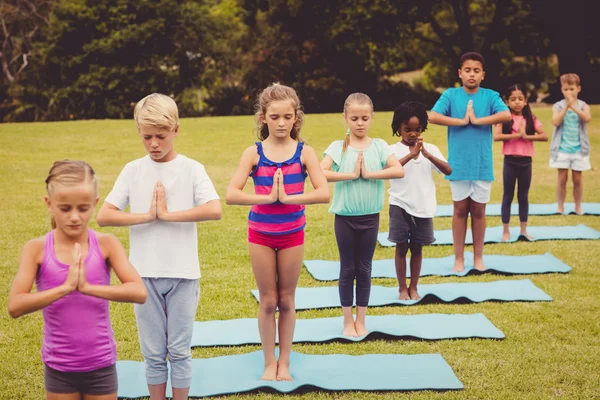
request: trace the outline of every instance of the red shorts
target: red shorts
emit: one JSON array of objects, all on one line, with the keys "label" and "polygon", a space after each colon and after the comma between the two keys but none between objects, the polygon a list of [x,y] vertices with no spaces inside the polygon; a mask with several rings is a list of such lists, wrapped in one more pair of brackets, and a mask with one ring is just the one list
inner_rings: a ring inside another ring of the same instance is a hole
[{"label": "red shorts", "polygon": [[281,250],[305,244],[304,243],[304,229],[292,233],[280,235],[272,235],[259,232],[249,228],[248,231],[248,242],[268,247],[277,250]]}]

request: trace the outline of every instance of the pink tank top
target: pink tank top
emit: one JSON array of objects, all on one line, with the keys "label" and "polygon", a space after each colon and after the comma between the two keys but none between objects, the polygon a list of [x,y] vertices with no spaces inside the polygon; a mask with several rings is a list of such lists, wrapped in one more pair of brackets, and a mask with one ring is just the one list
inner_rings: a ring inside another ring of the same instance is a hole
[{"label": "pink tank top", "polygon": [[[86,372],[110,366],[116,362],[116,345],[109,315],[109,301],[100,298],[84,295],[75,291],[43,308],[44,328],[42,351],[42,360],[48,367],[65,372]],[[37,291],[44,291],[64,284],[70,266],[62,263],[57,259],[54,249],[54,230],[46,235],[43,259],[36,277]],[[88,228],[88,254],[84,262],[88,282],[97,285],[110,285],[110,270],[107,266],[100,250],[95,232]]]}]

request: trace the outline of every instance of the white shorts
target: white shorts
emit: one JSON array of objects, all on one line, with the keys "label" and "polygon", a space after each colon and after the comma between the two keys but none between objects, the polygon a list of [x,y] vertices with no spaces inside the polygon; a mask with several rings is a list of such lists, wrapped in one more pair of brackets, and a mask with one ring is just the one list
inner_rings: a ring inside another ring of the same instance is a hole
[{"label": "white shorts", "polygon": [[571,153],[558,152],[557,158],[554,161],[550,159],[549,166],[552,168],[566,169],[570,169],[576,171],[586,171],[591,169],[591,166],[589,156],[583,156],[581,152]]},{"label": "white shorts", "polygon": [[478,203],[487,203],[490,199],[492,181],[475,180],[473,181],[465,180],[454,181],[450,181],[452,196],[453,201],[461,201],[469,197],[474,201]]}]

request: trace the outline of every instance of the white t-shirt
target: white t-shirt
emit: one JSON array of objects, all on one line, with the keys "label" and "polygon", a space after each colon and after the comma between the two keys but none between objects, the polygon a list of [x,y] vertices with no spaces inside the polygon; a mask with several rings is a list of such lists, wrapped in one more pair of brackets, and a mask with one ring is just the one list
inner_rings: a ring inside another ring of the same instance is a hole
[{"label": "white t-shirt", "polygon": [[[148,156],[138,159],[126,164],[105,201],[123,210],[130,204],[130,213],[147,213],[150,207],[155,183],[160,180],[165,188],[168,211],[184,211],[219,198],[202,164],[179,153],[171,162],[157,163]],[[130,261],[142,277],[198,279],[200,275],[196,222],[168,222],[157,220],[149,223],[130,226]]]},{"label": "white t-shirt", "polygon": [[[435,165],[420,153],[417,159],[412,159],[403,166],[405,173],[405,177],[400,179],[390,179],[391,186],[389,190],[389,203],[403,208],[407,213],[416,217],[425,218],[434,218],[436,210],[436,190],[434,181],[431,173],[435,171],[441,173]],[[399,160],[410,154],[410,148],[400,142],[398,142],[391,146],[395,156]],[[441,160],[446,161],[440,151],[435,145],[428,143],[424,143],[425,149],[432,155]]]}]

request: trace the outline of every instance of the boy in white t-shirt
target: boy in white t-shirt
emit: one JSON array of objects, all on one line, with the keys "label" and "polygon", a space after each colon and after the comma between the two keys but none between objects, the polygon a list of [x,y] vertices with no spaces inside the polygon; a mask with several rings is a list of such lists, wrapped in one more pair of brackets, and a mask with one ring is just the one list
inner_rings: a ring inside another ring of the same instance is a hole
[{"label": "boy in white t-shirt", "polygon": [[[422,246],[434,243],[433,219],[436,209],[436,190],[432,175],[433,170],[448,175],[453,171],[439,150],[435,145],[423,142],[421,135],[427,128],[428,118],[425,107],[417,102],[404,102],[394,112],[392,126],[393,135],[402,137],[401,141],[391,146],[395,155],[405,170],[405,177],[401,179],[390,179],[391,186],[389,190],[390,216],[389,241],[396,243],[395,264],[401,300],[420,299],[417,288],[422,262]],[[406,256],[409,248],[411,252],[410,265],[411,276],[410,287],[406,286]]]},{"label": "boy in white t-shirt", "polygon": [[[165,399],[166,385],[168,377],[167,357],[171,367],[171,380],[174,400],[187,399],[192,376],[191,339],[199,297],[199,284],[200,272],[196,222],[221,219],[221,207],[219,198],[202,164],[176,152],[173,143],[179,132],[178,111],[176,103],[168,96],[154,93],[141,100],[135,107],[134,118],[143,143],[148,155],[126,164],[98,213],[97,221],[100,226],[130,226],[130,261],[141,276],[148,292],[146,303],[134,307],[137,323],[141,350],[145,360],[145,373],[151,399]],[[130,212],[122,211],[129,205]]]}]

